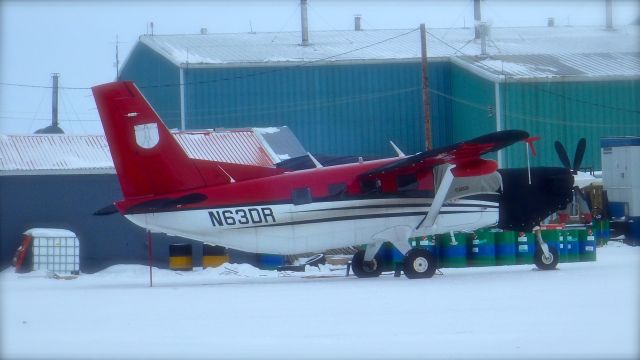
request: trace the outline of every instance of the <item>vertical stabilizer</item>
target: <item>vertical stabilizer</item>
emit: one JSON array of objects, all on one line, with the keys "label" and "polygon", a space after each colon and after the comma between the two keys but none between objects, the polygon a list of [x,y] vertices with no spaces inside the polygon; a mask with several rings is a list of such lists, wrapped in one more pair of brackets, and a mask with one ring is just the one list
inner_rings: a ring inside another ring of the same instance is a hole
[{"label": "vertical stabilizer", "polygon": [[206,185],[196,166],[188,157],[148,102],[132,82],[116,82],[93,87],[93,93],[121,186],[125,198],[158,195],[188,190]]}]

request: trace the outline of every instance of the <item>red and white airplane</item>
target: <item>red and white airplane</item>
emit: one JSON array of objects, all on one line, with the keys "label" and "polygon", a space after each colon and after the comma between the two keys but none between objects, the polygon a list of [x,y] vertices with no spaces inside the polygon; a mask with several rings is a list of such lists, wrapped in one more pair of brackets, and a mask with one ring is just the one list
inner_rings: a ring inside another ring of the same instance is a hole
[{"label": "red and white airplane", "polygon": [[[233,164],[189,158],[139,91],[132,82],[115,82],[94,87],[93,92],[125,199],[115,203],[116,209],[134,223],[144,228],[249,252],[277,254],[297,254],[361,245],[366,247],[354,255],[351,266],[358,277],[380,276],[381,263],[378,251],[384,242],[390,242],[405,256],[404,273],[409,278],[432,277],[437,267],[434,254],[424,249],[409,246],[408,238],[497,225],[504,229],[529,231],[548,215],[564,207],[570,201],[573,178],[569,170],[562,168],[498,169],[495,161],[480,158],[485,154],[527,139],[529,135],[525,131],[507,130],[490,134],[442,148],[406,156],[398,150],[398,157],[323,167],[311,156],[317,167],[303,170]],[[539,238],[538,254],[543,267],[555,267],[558,255]]]}]

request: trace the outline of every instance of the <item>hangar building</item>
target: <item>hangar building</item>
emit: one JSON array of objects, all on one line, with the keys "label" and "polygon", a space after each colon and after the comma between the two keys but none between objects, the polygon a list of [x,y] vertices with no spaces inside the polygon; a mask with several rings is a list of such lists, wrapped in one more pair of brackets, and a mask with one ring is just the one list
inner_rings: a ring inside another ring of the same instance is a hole
[{"label": "hangar building", "polygon": [[[408,154],[425,149],[425,116],[422,102],[420,32],[417,28],[400,30],[355,30],[310,32],[308,45],[302,46],[299,32],[214,34],[176,35],[142,35],[122,67],[120,78],[134,81],[170,127],[183,129],[288,126],[310,152],[336,155],[393,156],[390,139]],[[561,166],[553,148],[554,140],[561,140],[571,154],[579,137],[586,137],[588,146],[583,164],[600,170],[599,139],[606,136],[640,134],[640,72],[639,25],[630,25],[611,30],[600,27],[582,27],[492,28],[482,40],[474,40],[474,29],[427,29],[428,77],[433,146],[441,146],[500,129],[523,129],[542,138],[536,145],[539,155],[532,159],[532,165]],[[526,166],[524,146],[507,149],[498,158],[502,167]]]},{"label": "hangar building", "polygon": [[[80,244],[80,270],[87,273],[94,272],[115,264],[146,263],[148,251],[145,231],[118,214],[97,217],[93,213],[123,198],[105,136],[101,135],[0,135],[0,225],[0,270],[10,265],[12,257],[22,241],[22,233],[31,228],[60,228],[73,231],[78,237]],[[178,132],[173,134],[189,157],[198,159],[222,161],[231,163],[270,166],[292,156],[299,156],[306,153],[287,128],[268,128],[264,129],[242,129],[223,131]],[[159,234],[153,234],[154,265],[167,268],[169,243],[192,243],[194,264],[200,264],[201,243],[182,238]],[[254,255],[230,250],[230,261],[256,264],[259,260]]]}]

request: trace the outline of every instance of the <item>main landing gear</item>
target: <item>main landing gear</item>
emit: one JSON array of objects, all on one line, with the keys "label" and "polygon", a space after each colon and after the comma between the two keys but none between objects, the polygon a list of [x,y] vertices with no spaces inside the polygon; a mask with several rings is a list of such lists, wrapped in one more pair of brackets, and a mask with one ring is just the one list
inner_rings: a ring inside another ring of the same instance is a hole
[{"label": "main landing gear", "polygon": [[[413,248],[407,252],[405,256],[403,270],[406,277],[410,279],[431,278],[434,274],[437,268],[435,256],[428,250],[417,248]],[[359,250],[353,257],[351,267],[355,275],[360,278],[365,278],[378,277],[382,272],[382,259],[379,253],[370,261],[365,261],[365,250]]]}]

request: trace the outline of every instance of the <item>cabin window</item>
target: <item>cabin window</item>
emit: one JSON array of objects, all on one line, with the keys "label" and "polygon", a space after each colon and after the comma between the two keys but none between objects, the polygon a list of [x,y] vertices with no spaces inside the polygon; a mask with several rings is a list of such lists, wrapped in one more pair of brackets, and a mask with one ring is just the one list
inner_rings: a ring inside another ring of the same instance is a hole
[{"label": "cabin window", "polygon": [[303,188],[298,188],[293,190],[292,193],[292,203],[295,205],[301,205],[311,203],[312,201],[311,189],[307,187]]},{"label": "cabin window", "polygon": [[328,192],[330,197],[339,197],[344,195],[347,191],[347,185],[344,183],[337,183],[333,184],[329,184],[328,188]]},{"label": "cabin window", "polygon": [[365,179],[361,181],[361,193],[364,194],[373,194],[378,192],[380,187],[381,187],[381,181],[378,179],[374,178],[372,179]]},{"label": "cabin window", "polygon": [[398,191],[403,191],[418,190],[418,180],[416,174],[408,174],[404,175],[398,175],[396,181],[397,179],[397,183]]}]

